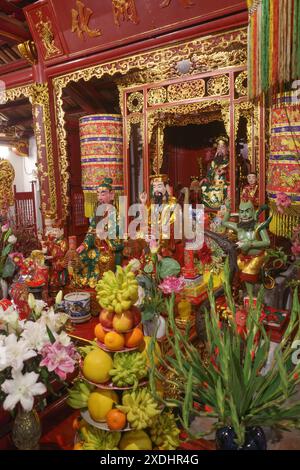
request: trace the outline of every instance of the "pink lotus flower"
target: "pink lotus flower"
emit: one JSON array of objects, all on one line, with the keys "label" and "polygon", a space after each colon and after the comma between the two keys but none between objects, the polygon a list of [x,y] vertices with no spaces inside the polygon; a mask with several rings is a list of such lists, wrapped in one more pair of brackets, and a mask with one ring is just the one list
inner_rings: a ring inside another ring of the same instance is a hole
[{"label": "pink lotus flower", "polygon": [[278,212],[282,214],[284,213],[285,209],[289,207],[290,206],[292,202],[290,197],[284,193],[278,193],[275,201],[277,208]]},{"label": "pink lotus flower", "polygon": [[296,240],[292,245],[292,246],[291,250],[294,256],[297,257],[300,255],[300,241]]},{"label": "pink lotus flower", "polygon": [[185,286],[185,282],[183,277],[178,278],[174,276],[170,276],[165,278],[163,282],[159,285],[159,287],[163,292],[165,294],[179,293]]},{"label": "pink lotus flower", "polygon": [[150,252],[153,254],[157,254],[159,250],[159,244],[156,239],[151,239],[149,243]]},{"label": "pink lotus flower", "polygon": [[74,371],[77,358],[77,353],[75,347],[71,344],[67,346],[63,346],[60,342],[57,341],[53,344],[48,344],[43,348],[41,352],[43,359],[40,364],[41,366],[45,366],[49,372],[53,372],[59,377],[63,380],[65,380],[68,373],[72,373]]},{"label": "pink lotus flower", "polygon": [[1,227],[1,229],[2,233],[3,233],[7,232],[9,228],[9,224],[7,223]]}]

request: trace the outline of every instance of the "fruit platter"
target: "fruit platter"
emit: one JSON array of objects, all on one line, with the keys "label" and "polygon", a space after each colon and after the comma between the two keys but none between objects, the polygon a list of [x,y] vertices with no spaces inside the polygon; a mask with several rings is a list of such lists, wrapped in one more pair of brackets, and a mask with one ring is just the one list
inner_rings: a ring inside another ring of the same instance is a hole
[{"label": "fruit platter", "polygon": [[[151,338],[144,336],[139,309],[134,306],[138,296],[138,284],[134,275],[129,268],[118,267],[116,273],[106,271],[96,287],[98,301],[102,309],[99,316],[99,321],[94,330],[95,339],[86,346],[77,348],[81,356],[80,374],[69,391],[68,403],[72,408],[80,410],[81,418],[78,423],[75,448],[85,450],[112,450],[116,449],[127,450],[150,450],[154,448],[176,449],[179,444],[179,432],[174,415],[162,409],[160,404],[154,398],[148,385],[150,362],[149,352]],[[157,342],[155,349],[155,356],[157,360],[161,352]]]}]

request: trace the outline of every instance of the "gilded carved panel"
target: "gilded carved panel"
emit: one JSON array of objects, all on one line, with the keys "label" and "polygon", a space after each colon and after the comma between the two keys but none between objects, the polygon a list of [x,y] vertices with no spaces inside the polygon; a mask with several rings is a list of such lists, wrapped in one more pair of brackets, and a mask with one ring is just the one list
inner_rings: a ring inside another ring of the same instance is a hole
[{"label": "gilded carved panel", "polygon": [[57,206],[56,183],[54,168],[51,128],[49,97],[48,84],[37,84],[28,85],[6,90],[0,93],[0,97],[1,103],[17,100],[21,97],[27,97],[32,105],[32,109],[34,120],[34,130],[37,147],[38,174],[41,191],[41,208],[44,215],[50,215],[54,217],[57,215]]},{"label": "gilded carved panel", "polygon": [[[63,89],[72,81],[77,82],[82,79],[88,81],[94,77],[99,79],[106,75],[113,77],[118,76],[116,80],[119,86],[119,90],[123,92],[129,92],[128,88],[139,83],[152,83],[157,86],[151,88],[155,91],[149,90],[146,103],[151,106],[164,103],[165,97],[164,87],[159,87],[157,82],[182,77],[182,69],[180,65],[183,61],[191,63],[187,77],[213,70],[238,66],[246,66],[247,52],[247,28],[237,30],[184,42],[170,46],[120,59],[73,72],[53,79],[57,122],[57,129],[62,193],[63,217],[67,217],[68,211],[68,180],[69,182],[66,132],[62,97]],[[203,83],[199,80],[197,84],[192,86],[196,87],[191,91],[191,84],[181,87],[182,96],[190,96],[201,97],[203,90]],[[154,125],[155,116],[150,113],[148,117],[148,132],[151,137]],[[180,105],[180,113],[184,115],[191,113],[190,105]],[[136,101],[132,99],[130,113],[138,111],[135,107]],[[208,105],[196,103],[196,108],[204,110]],[[229,110],[222,104],[222,115]],[[219,102],[217,108],[211,110],[215,111],[221,107]],[[227,130],[229,125],[225,123]],[[166,95],[170,95],[169,90]]]}]

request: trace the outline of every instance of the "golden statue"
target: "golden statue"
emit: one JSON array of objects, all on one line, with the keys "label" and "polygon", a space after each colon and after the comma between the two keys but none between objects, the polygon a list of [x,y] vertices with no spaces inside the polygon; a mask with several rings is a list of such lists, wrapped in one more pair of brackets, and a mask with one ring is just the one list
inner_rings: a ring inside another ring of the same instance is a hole
[{"label": "golden statue", "polygon": [[0,159],[0,208],[2,216],[6,216],[8,211],[9,207],[14,205],[14,199],[13,184],[15,176],[15,172],[13,166],[9,161],[4,159]]}]

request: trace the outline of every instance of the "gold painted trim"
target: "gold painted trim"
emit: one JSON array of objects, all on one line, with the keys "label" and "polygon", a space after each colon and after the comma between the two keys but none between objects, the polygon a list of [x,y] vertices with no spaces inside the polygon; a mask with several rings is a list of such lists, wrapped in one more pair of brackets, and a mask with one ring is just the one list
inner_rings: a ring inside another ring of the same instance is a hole
[{"label": "gold painted trim", "polygon": [[[53,150],[52,145],[51,127],[50,106],[48,84],[43,84],[36,83],[5,90],[1,94],[1,103],[4,104],[10,101],[14,101],[22,97],[28,98],[32,106],[32,113],[35,118],[34,121],[34,130],[37,146],[37,152],[38,174],[41,191],[41,207],[43,215],[50,213],[51,215],[56,216],[57,212],[56,191],[56,184],[54,170]],[[49,187],[50,205],[48,209],[43,201],[43,197],[47,196],[43,192],[43,183],[47,178]],[[46,171],[43,167],[42,157],[44,148],[46,152],[47,166]],[[43,128],[41,128],[37,120],[41,112],[42,114]],[[42,133],[44,133],[45,139],[45,143],[43,143]]]}]

